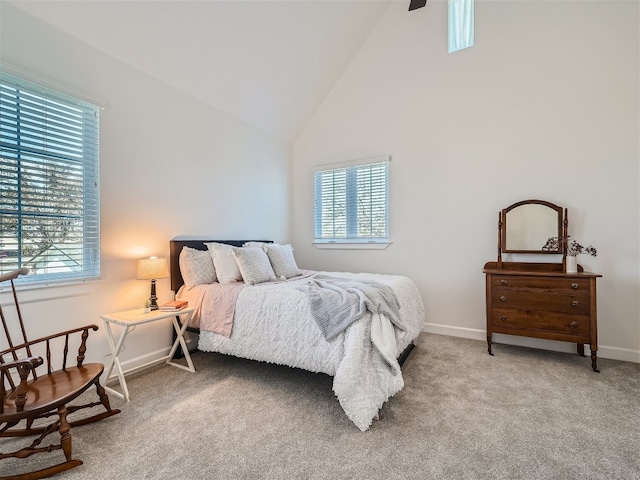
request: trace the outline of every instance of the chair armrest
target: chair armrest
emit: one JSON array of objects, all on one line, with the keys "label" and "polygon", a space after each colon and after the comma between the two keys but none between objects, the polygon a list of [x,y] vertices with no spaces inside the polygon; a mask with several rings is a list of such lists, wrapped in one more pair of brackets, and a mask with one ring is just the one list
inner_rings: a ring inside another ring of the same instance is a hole
[{"label": "chair armrest", "polygon": [[[28,357],[26,358],[2,364],[0,364],[0,379],[2,383],[0,383],[0,414],[4,409],[4,403],[6,392],[4,385],[5,375],[9,377],[10,384],[13,391],[15,388],[15,407],[17,412],[22,412],[27,401],[28,389],[28,378],[31,372],[35,371],[37,367],[43,364],[43,357]],[[8,372],[12,368],[16,368],[20,381],[18,384],[16,377],[12,380]]]},{"label": "chair armrest", "polygon": [[2,351],[0,355],[6,354],[12,350],[16,350],[21,349],[43,343],[62,337],[67,337],[74,334],[82,332],[83,336],[85,336],[83,344],[89,334],[89,330],[98,331],[98,326],[94,324],[83,326],[74,329],[56,333],[43,337],[33,340],[28,341],[24,343],[13,347],[13,348]]},{"label": "chair armrest", "polygon": [[26,367],[29,372],[40,366],[45,362],[42,357],[36,356],[38,357],[29,357],[10,362],[0,364],[0,371],[5,372],[12,368],[18,368],[18,369]]},{"label": "chair armrest", "polygon": [[[38,344],[45,343],[48,351],[50,341],[58,338],[65,337],[65,348],[62,354],[62,369],[65,369],[67,364],[67,355],[66,344],[68,341],[69,337],[75,334],[80,334],[81,338],[81,342],[77,351],[76,363],[78,367],[82,366],[87,348],[87,341],[90,330],[97,331],[99,326],[92,324],[57,333],[36,339],[14,347],[13,350],[30,347]],[[47,355],[47,368],[50,372],[52,367],[51,359]],[[6,352],[0,352],[2,354],[7,353]]]},{"label": "chair armrest", "polygon": [[[87,331],[87,335],[89,330],[97,331],[100,328],[96,325],[92,324],[70,330],[49,335],[50,336],[43,337],[27,342],[28,345],[32,345],[65,336],[80,332]],[[19,348],[27,344],[24,344],[15,348]]]},{"label": "chair armrest", "polygon": [[[78,367],[82,366],[87,348],[87,341],[90,330],[97,331],[99,326],[92,324],[57,333],[26,342],[22,344],[13,346],[7,350],[0,351],[0,358],[6,358],[6,356],[11,355],[19,350],[24,350],[31,356],[31,348],[39,344],[44,344],[47,352],[46,364],[47,372],[61,368],[53,365],[60,365],[63,370],[66,368],[69,351],[67,349],[70,336],[80,334],[80,344],[77,350],[77,355],[75,360]],[[55,352],[51,351],[54,355],[50,357],[50,342],[63,337],[64,349],[57,348]],[[29,370],[34,370],[43,363],[34,366]]]}]

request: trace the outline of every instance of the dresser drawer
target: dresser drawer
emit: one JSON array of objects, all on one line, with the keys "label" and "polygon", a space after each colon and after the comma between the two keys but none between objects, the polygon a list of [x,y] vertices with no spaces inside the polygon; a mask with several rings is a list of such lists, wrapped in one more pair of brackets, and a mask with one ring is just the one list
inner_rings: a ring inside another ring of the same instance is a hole
[{"label": "dresser drawer", "polygon": [[493,308],[491,314],[491,321],[495,332],[509,333],[508,330],[521,330],[553,332],[575,335],[583,335],[588,336],[590,333],[590,319],[589,315],[576,315],[560,314],[503,308]]},{"label": "dresser drawer", "polygon": [[589,296],[584,296],[548,293],[538,293],[531,291],[524,291],[512,289],[500,288],[492,289],[491,296],[492,306],[497,307],[513,308],[534,311],[560,312],[571,314],[589,314],[590,310],[590,305]]},{"label": "dresser drawer", "polygon": [[491,279],[491,285],[492,289],[505,288],[517,290],[532,291],[539,293],[551,293],[583,296],[584,295],[589,295],[589,288],[590,284],[589,279],[543,277],[527,276],[493,275]]}]

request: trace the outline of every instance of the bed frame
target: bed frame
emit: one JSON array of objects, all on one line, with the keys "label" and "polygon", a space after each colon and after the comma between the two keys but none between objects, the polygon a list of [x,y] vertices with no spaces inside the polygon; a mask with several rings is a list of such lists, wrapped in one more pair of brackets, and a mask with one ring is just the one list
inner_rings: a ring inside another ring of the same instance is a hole
[{"label": "bed frame", "polygon": [[[179,266],[179,256],[184,246],[199,250],[207,250],[206,243],[214,242],[226,244],[239,247],[245,243],[251,241],[267,243],[272,243],[272,240],[212,240],[190,239],[174,239],[170,241],[170,258],[169,262],[170,268],[170,274],[171,290],[177,293],[179,289],[184,283]],[[407,358],[415,346],[412,341],[398,357],[398,361],[401,367],[402,367]],[[187,330],[193,333],[199,333],[199,328],[188,327]],[[175,354],[178,359],[182,354],[181,350]]]}]

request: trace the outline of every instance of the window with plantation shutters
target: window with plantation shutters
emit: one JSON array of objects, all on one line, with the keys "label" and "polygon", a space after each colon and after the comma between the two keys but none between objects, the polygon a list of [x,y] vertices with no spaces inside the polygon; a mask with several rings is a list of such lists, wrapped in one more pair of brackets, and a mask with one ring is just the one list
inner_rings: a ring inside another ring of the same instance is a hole
[{"label": "window with plantation shutters", "polygon": [[389,164],[389,157],[377,157],[377,158],[329,168],[322,167],[314,173],[315,227],[315,243],[383,243],[389,240],[388,216],[389,196],[388,180]]},{"label": "window with plantation shutters", "polygon": [[99,184],[99,107],[4,73],[0,74],[0,274],[22,267],[28,267],[33,274],[19,277],[21,283],[66,281],[95,278],[100,274]]}]

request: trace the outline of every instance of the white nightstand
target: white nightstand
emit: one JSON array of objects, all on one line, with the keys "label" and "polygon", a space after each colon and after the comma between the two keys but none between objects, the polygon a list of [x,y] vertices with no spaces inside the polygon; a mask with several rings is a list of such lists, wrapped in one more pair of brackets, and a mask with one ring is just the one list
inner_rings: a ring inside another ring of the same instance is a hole
[{"label": "white nightstand", "polygon": [[[104,378],[106,383],[115,367],[122,391],[121,393],[109,387],[104,386],[109,392],[129,402],[130,398],[119,356],[123,349],[127,335],[139,325],[171,318],[177,336],[168,355],[156,360],[137,367],[132,370],[137,370],[162,361],[173,366],[187,370],[191,372],[196,372],[184,338],[184,334],[195,309],[191,308],[186,308],[176,312],[156,310],[146,313],[142,308],[110,314],[101,315],[107,334],[109,344],[113,357],[112,362],[107,370]],[[182,348],[187,366],[171,361],[177,349],[179,344]],[[112,329],[112,324],[124,327],[116,342]],[[178,315],[181,321],[178,322]]]}]

